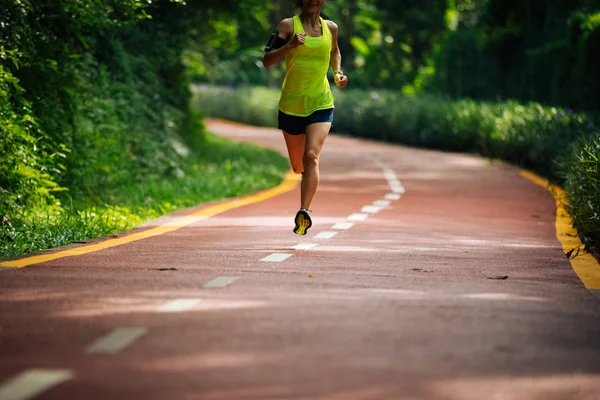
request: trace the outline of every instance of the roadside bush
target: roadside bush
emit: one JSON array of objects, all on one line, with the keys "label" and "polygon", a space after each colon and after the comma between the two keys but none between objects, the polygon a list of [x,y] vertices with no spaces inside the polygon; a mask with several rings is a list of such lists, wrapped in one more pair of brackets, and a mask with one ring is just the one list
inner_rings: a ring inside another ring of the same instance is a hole
[{"label": "roadside bush", "polygon": [[[287,165],[279,154],[271,155],[239,145],[233,146],[207,138],[200,111],[190,109],[189,79],[181,56],[191,40],[202,36],[207,29],[196,24],[216,11],[231,8],[232,2],[219,0],[188,1],[178,0],[93,0],[40,2],[16,0],[3,0],[0,14],[0,258],[19,255],[107,234],[135,226],[146,219],[199,203],[263,189],[279,182]],[[248,168],[248,157],[258,158],[257,168]],[[262,168],[262,160],[269,163]]]},{"label": "roadside bush", "polygon": [[592,126],[590,126],[590,133],[579,140],[570,153],[567,159],[563,162],[565,189],[568,195],[568,201],[567,208],[574,219],[575,227],[581,232],[585,242],[591,244],[593,249],[600,255],[600,135],[598,131],[592,132]]}]

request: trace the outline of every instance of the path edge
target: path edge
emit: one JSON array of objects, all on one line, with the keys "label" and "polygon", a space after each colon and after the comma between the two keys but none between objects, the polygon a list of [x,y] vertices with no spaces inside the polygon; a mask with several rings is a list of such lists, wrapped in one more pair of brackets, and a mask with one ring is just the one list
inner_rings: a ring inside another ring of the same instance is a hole
[{"label": "path edge", "polygon": [[44,252],[58,250],[50,253],[27,255],[0,262],[0,270],[7,269],[17,269],[58,259],[71,256],[77,256],[102,250],[160,235],[174,231],[205,219],[233,209],[261,202],[293,190],[301,179],[290,170],[285,175],[282,182],[277,186],[256,193],[229,199],[188,214],[182,215],[158,226],[142,231],[135,231],[135,227],[130,233],[118,238],[97,238],[101,241],[92,244],[61,250],[62,247],[44,250]]},{"label": "path edge", "polygon": [[[583,251],[585,246],[581,241],[577,230],[573,225],[573,221],[572,217],[566,208],[567,198],[565,191],[560,187],[551,183],[546,179],[532,172],[524,170],[519,170],[520,176],[544,188],[550,192],[554,198],[556,203],[556,236],[562,246],[565,255],[569,260],[572,268],[586,288],[593,294],[600,297],[600,264],[592,254]],[[571,253],[571,257],[566,255]]]}]

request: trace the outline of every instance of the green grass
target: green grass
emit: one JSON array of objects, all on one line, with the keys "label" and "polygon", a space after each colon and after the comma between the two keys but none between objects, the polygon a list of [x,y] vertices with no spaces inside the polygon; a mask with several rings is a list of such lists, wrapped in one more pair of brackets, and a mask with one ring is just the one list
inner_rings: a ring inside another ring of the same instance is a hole
[{"label": "green grass", "polygon": [[137,226],[146,221],[180,209],[215,200],[243,195],[275,186],[280,183],[289,167],[287,159],[279,153],[253,145],[233,142],[214,135],[206,135],[201,151],[188,156],[189,160],[182,169],[176,171],[168,178],[150,177],[146,180],[107,192],[99,190],[93,198],[82,198],[75,200],[62,200],[69,205],[57,204],[14,216],[0,224],[0,259],[13,257],[92,238],[104,237]]}]

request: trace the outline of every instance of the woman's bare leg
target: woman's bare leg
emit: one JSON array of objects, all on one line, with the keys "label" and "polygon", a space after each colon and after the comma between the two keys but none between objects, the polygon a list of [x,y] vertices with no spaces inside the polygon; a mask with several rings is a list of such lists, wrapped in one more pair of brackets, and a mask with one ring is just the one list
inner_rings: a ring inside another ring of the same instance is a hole
[{"label": "woman's bare leg", "polygon": [[292,135],[284,131],[283,132],[285,141],[288,152],[288,154],[293,171],[297,174],[301,174],[304,170],[303,163],[303,158],[305,146],[305,134],[296,135]]},{"label": "woman's bare leg", "polygon": [[319,156],[332,125],[330,122],[309,124],[306,129],[306,134],[303,157],[302,158],[304,172],[301,187],[301,208],[308,210],[311,204],[319,183]]}]

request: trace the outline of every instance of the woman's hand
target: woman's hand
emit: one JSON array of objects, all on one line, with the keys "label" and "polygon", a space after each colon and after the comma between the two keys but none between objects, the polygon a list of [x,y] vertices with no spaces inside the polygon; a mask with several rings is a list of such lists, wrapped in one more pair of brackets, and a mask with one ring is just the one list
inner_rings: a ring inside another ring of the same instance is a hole
[{"label": "woman's hand", "polygon": [[305,38],[307,34],[305,33],[296,33],[293,37],[289,44],[292,49],[305,44]]},{"label": "woman's hand", "polygon": [[338,88],[344,88],[347,86],[348,82],[348,77],[342,73],[338,73],[334,74],[334,81],[335,83]]}]

